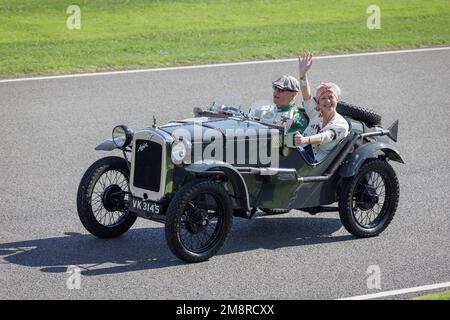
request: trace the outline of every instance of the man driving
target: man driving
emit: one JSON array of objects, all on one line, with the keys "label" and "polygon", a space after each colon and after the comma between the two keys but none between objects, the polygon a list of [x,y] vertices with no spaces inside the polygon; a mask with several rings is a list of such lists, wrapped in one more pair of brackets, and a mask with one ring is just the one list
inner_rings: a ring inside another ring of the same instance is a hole
[{"label": "man driving", "polygon": [[295,103],[295,99],[299,91],[300,87],[299,81],[294,77],[285,75],[272,82],[273,88],[273,102],[276,106],[275,114],[273,116],[273,123],[286,127],[286,133],[289,133],[298,131],[302,133],[308,125],[309,121],[308,117],[303,113]]}]

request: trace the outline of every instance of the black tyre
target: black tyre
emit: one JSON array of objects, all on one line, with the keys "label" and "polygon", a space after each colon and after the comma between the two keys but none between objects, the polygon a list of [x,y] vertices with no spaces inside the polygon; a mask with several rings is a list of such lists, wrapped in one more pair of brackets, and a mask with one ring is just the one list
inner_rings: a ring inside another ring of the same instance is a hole
[{"label": "black tyre", "polygon": [[357,237],[363,238],[376,236],[385,230],[394,217],[397,207],[399,199],[399,184],[398,179],[392,167],[385,160],[371,159],[365,163],[354,177],[345,179],[339,197],[339,212],[341,221],[347,231]]},{"label": "black tyre", "polygon": [[344,116],[347,116],[351,118],[365,122],[369,126],[375,126],[381,124],[381,116],[371,110],[353,105],[343,101],[339,101],[336,109],[338,113]]},{"label": "black tyre", "polygon": [[165,233],[168,246],[176,257],[187,262],[200,262],[208,260],[211,257],[222,247],[230,230],[232,223],[232,207],[230,199],[225,189],[219,184],[213,181],[203,180],[196,180],[186,185],[178,191],[171,201],[166,214]]},{"label": "black tyre", "polygon": [[133,224],[137,217],[128,213],[129,170],[124,158],[116,157],[107,157],[99,160],[90,166],[82,178],[78,188],[77,201],[77,208],[79,217],[84,227],[92,234],[101,238],[108,238],[117,237],[126,232]]},{"label": "black tyre", "polygon": [[267,215],[273,215],[284,214],[290,212],[290,210],[288,209],[278,209],[264,208],[260,208],[260,210],[264,212]]}]

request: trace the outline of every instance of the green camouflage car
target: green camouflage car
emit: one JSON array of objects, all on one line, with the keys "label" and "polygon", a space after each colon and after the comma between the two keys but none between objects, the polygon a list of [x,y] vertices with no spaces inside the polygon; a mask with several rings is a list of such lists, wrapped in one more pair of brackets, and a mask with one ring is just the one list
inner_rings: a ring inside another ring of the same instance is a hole
[{"label": "green camouflage car", "polygon": [[258,211],[268,215],[286,213],[293,209],[305,211],[311,214],[322,212],[337,211],[345,228],[356,237],[371,237],[380,234],[393,219],[399,200],[399,181],[389,161],[404,163],[395,145],[397,137],[398,120],[386,130],[380,126],[381,117],[368,110],[340,102],[336,110],[348,120],[351,132],[319,163],[308,163],[301,148],[293,146],[293,135],[285,133],[286,129],[264,120],[270,108],[254,110],[247,114],[234,107],[222,106],[208,110],[194,109],[195,117],[141,129],[134,132],[124,125],[113,128],[112,139],[99,144],[95,149],[110,151],[117,149],[122,152],[123,157],[111,156],[100,159],[90,166],[80,181],[77,198],[78,214],[83,225],[92,234],[101,238],[117,237],[127,231],[139,217],[164,223],[167,243],[174,255],[187,262],[200,262],[210,258],[222,247],[230,231],[233,217],[252,218]]}]

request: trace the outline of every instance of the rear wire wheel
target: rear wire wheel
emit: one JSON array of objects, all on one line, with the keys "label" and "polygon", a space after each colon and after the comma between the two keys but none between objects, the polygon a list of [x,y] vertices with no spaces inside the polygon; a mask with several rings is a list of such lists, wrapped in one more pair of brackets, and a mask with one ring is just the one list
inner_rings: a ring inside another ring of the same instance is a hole
[{"label": "rear wire wheel", "polygon": [[376,236],[385,230],[394,217],[398,205],[399,197],[399,182],[394,170],[385,160],[371,159],[364,164],[355,176],[344,180],[339,199],[339,213],[341,221],[347,231],[357,237],[363,238]]}]

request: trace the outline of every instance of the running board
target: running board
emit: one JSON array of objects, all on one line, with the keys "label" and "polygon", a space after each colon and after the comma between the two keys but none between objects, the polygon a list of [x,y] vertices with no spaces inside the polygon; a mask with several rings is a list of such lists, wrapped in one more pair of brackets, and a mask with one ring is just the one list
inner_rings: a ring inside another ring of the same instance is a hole
[{"label": "running board", "polygon": [[302,211],[307,212],[312,215],[315,215],[322,212],[338,212],[340,208],[336,207],[332,207],[318,206],[319,207],[315,207],[296,209]]},{"label": "running board", "polygon": [[165,215],[155,214],[148,214],[143,212],[139,212],[129,211],[129,213],[142,218],[153,221],[165,224],[166,217]]}]

